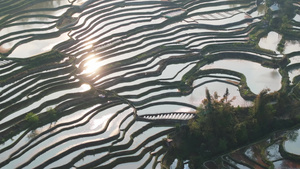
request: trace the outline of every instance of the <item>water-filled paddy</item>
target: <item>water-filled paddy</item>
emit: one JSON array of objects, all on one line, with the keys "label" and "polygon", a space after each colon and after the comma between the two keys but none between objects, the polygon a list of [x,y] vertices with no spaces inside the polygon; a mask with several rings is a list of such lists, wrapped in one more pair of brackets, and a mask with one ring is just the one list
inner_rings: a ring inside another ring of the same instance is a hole
[{"label": "water-filled paddy", "polygon": [[[278,68],[273,69],[262,66],[259,59],[254,62],[249,59],[227,59],[228,51],[242,58],[248,56],[270,60],[278,54],[267,54],[249,50],[230,48],[223,49],[216,45],[246,44],[249,40],[248,35],[255,22],[259,22],[264,10],[261,6],[257,9],[255,1],[244,3],[224,0],[206,1],[150,1],[146,0],[136,1],[110,1],[76,0],[72,6],[68,0],[45,1],[41,2],[34,0],[35,4],[21,10],[19,14],[14,16],[14,11],[7,12],[13,20],[4,21],[0,16],[0,33],[1,53],[6,53],[8,62],[0,66],[0,117],[0,137],[7,133],[12,135],[11,139],[6,140],[0,147],[0,168],[51,168],[55,167],[68,168],[90,168],[94,167],[113,168],[158,168],[165,152],[163,139],[175,129],[174,125],[160,124],[138,121],[135,117],[139,115],[178,112],[194,112],[205,97],[205,88],[212,94],[216,91],[221,98],[228,87],[233,106],[250,107],[253,102],[243,99],[239,90],[242,73],[246,78],[246,82],[252,92],[258,94],[262,89],[269,88],[273,91],[279,91],[282,79]],[[268,36],[260,40],[259,47],[275,51],[281,35],[271,31]],[[24,118],[29,111],[40,116],[40,124],[32,130],[25,127],[28,122]],[[299,51],[299,42],[287,41],[284,54]],[[71,16],[79,21],[63,28],[56,27],[57,23]],[[218,58],[208,64],[210,55],[226,56],[226,60]],[[17,128],[21,134],[14,134],[10,124],[20,124]],[[213,73],[205,72],[213,69],[223,69],[229,71]],[[55,50],[57,53],[44,55],[39,58],[33,56]],[[50,115],[56,119],[50,122],[42,123]],[[293,64],[299,63],[297,56],[291,58]],[[244,165],[235,163],[238,168],[248,168]],[[69,9],[70,13],[62,18],[62,14]],[[300,74],[296,69],[292,76],[296,76]],[[7,53],[12,47],[16,47],[11,53]],[[298,15],[293,19],[298,22]],[[229,74],[234,71],[240,74]]]},{"label": "water-filled paddy", "polygon": [[58,36],[59,37],[55,37],[52,39],[40,40],[36,40],[22,45],[18,46],[18,48],[11,53],[9,57],[18,58],[28,58],[35,55],[50,51],[54,46],[60,43],[69,39],[67,33],[65,33]]},{"label": "water-filled paddy", "polygon": [[281,76],[278,71],[279,70],[262,67],[260,64],[249,61],[241,60],[234,60],[231,59],[227,60],[221,60],[205,66],[203,69],[208,69],[219,68],[231,70],[243,73],[246,77],[247,83],[252,92],[256,93],[257,94],[262,90],[266,88],[268,88],[272,91],[276,91],[280,89],[281,85]]},{"label": "water-filled paddy", "polygon": [[299,138],[300,130],[294,130],[296,131],[292,131],[290,135],[287,136],[290,136],[286,142],[285,140],[284,146],[285,150],[290,153],[298,155],[300,155],[300,151],[298,147],[299,147],[300,141],[300,136]]},{"label": "water-filled paddy", "polygon": [[277,46],[280,41],[282,37],[282,35],[281,35],[276,32],[273,31],[268,33],[267,37],[265,37],[261,38],[259,42],[259,46],[264,49],[266,49],[276,52],[278,55],[279,53],[278,49],[277,51]]},{"label": "water-filled paddy", "polygon": [[300,47],[300,42],[295,40],[296,41],[287,41],[285,44],[285,49],[283,53],[285,54],[289,54],[290,53],[299,51]]}]

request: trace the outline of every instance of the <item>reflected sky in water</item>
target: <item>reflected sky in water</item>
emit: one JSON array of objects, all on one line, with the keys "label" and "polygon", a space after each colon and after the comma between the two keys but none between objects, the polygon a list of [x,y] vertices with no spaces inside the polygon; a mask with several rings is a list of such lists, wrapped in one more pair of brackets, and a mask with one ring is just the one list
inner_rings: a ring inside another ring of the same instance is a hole
[{"label": "reflected sky in water", "polygon": [[275,51],[278,55],[279,53],[278,49],[277,51],[277,46],[280,41],[282,37],[282,36],[276,32],[272,31],[268,33],[267,37],[264,37],[260,39],[259,43],[259,47],[261,47],[261,48],[270,50]]}]

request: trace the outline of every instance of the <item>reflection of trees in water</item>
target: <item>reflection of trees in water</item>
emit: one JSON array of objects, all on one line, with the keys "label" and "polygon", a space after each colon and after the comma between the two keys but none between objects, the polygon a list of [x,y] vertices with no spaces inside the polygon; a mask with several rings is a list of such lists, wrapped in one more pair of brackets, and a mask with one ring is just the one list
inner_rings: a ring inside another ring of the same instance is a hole
[{"label": "reflection of trees in water", "polygon": [[290,131],[292,132],[287,133],[287,137],[289,141],[295,142],[297,140],[298,134],[299,136],[298,130],[293,130],[295,131]]},{"label": "reflection of trees in water", "polygon": [[31,132],[28,136],[27,135],[28,139],[32,139],[36,137],[36,136],[40,134],[40,132],[36,130],[35,130],[31,131]]},{"label": "reflection of trees in water", "polygon": [[300,41],[298,40],[288,40],[289,43],[293,45],[295,45],[300,44]]}]

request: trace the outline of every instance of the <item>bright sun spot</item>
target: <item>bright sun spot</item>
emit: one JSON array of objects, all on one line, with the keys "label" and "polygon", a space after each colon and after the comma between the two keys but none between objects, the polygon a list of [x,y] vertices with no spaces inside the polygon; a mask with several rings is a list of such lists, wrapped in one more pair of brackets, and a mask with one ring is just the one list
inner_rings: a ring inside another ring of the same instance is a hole
[{"label": "bright sun spot", "polygon": [[101,66],[98,61],[97,59],[92,59],[88,61],[84,64],[84,69],[83,74],[89,74],[93,73]]},{"label": "bright sun spot", "polygon": [[90,90],[91,88],[92,87],[88,84],[82,84],[80,87],[80,92],[84,92]]}]

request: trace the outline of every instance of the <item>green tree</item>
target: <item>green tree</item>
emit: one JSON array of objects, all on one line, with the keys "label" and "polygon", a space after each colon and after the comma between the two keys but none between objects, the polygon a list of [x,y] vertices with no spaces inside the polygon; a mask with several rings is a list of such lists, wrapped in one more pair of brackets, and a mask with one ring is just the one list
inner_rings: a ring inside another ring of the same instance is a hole
[{"label": "green tree", "polygon": [[25,119],[27,121],[31,124],[34,125],[38,123],[39,121],[39,117],[35,114],[33,112],[29,112],[31,113],[26,114]]},{"label": "green tree", "polygon": [[206,99],[204,99],[204,102],[203,102],[205,106],[207,113],[210,113],[212,108],[212,104],[211,97],[209,90],[206,88],[205,93],[206,95]]},{"label": "green tree", "polygon": [[228,88],[226,88],[225,94],[223,95],[223,99],[224,97],[226,101],[227,101],[229,94],[230,94]]},{"label": "green tree", "polygon": [[283,15],[281,18],[280,32],[281,31],[286,31],[288,27],[289,29],[290,26],[290,20],[287,15]]},{"label": "green tree", "polygon": [[272,98],[267,95],[269,89],[265,89],[261,91],[254,101],[253,110],[253,114],[255,119],[257,120],[258,124],[263,131],[266,131],[271,129],[271,124],[273,120],[273,117],[276,111],[274,108],[273,103],[270,103]]},{"label": "green tree", "polygon": [[219,138],[218,150],[221,152],[223,152],[227,150],[227,145],[228,143],[226,139],[222,138],[220,140]]},{"label": "green tree", "polygon": [[[214,97],[212,97],[206,88],[206,99],[203,100],[203,106],[198,107],[198,119],[194,120],[189,123],[190,132],[201,140],[202,137],[207,147],[212,150],[217,151],[221,151],[218,149],[222,149],[222,151],[229,147],[227,146],[237,142],[236,135],[236,129],[235,125],[239,124],[235,114],[236,113],[235,108],[231,105],[232,99],[228,101],[227,96],[229,95],[229,91],[227,90],[223,97],[219,101],[217,93],[214,93]],[[220,146],[213,146],[218,145]]]},{"label": "green tree", "polygon": [[56,119],[57,115],[56,112],[57,114],[56,110],[51,107],[49,107],[49,109],[48,107],[46,111],[48,112],[51,119]]},{"label": "green tree", "polygon": [[236,129],[236,136],[237,140],[239,143],[243,143],[247,142],[248,138],[248,134],[247,127],[246,123],[240,123],[235,126],[236,127],[235,131]]}]

